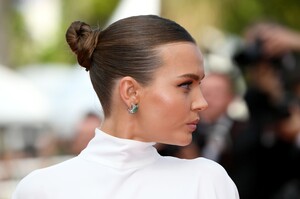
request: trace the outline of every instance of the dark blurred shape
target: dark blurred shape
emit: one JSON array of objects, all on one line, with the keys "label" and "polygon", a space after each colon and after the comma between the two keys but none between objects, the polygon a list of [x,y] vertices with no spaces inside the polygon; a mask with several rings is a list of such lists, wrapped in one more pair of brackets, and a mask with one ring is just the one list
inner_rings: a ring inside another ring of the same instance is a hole
[{"label": "dark blurred shape", "polygon": [[250,66],[248,65],[253,64],[259,61],[264,58],[263,50],[262,47],[262,43],[261,39],[257,38],[254,42],[246,45],[237,51],[233,59],[237,64],[238,66],[243,67]]},{"label": "dark blurred shape", "polygon": [[[298,58],[294,52],[290,51],[279,54],[273,55],[268,54],[264,48],[265,43],[264,39],[260,38],[259,33],[256,37],[245,45],[237,50],[233,56],[233,60],[242,71],[246,72],[249,68],[253,68],[253,70],[257,70],[254,68],[262,67],[262,65],[269,65],[275,72],[278,76],[279,81],[281,81],[282,88],[284,92],[280,103],[273,104],[270,100],[271,97],[267,92],[263,91],[259,88],[255,88],[255,91],[250,93],[246,94],[246,98],[250,99],[252,101],[249,106],[252,104],[259,105],[258,107],[250,108],[250,110],[258,110],[260,106],[260,112],[267,112],[271,113],[273,120],[277,121],[279,119],[289,117],[289,108],[291,103],[294,103],[295,99],[293,89],[297,81],[300,77],[299,73],[300,73],[299,67],[296,66],[300,64],[299,63]],[[251,81],[250,85],[254,83]],[[255,95],[256,97],[252,96]]]},{"label": "dark blurred shape", "polygon": [[[251,161],[246,163],[252,167],[243,164],[242,156],[238,156],[233,165],[233,170],[228,169],[240,190],[241,198],[286,199],[300,198],[299,190],[300,174],[300,145],[296,142],[300,137],[300,99],[296,89],[299,88],[300,78],[299,56],[300,48],[300,34],[278,24],[262,22],[248,27],[245,36],[245,45],[238,49],[234,55],[233,60],[242,71],[247,82],[247,90],[245,94],[245,100],[247,104],[250,115],[248,131],[242,133],[244,138],[255,138],[246,140],[245,144],[251,144],[246,157],[252,157]],[[251,182],[245,174],[251,173]]]},{"label": "dark blurred shape", "polygon": [[70,153],[76,155],[77,155],[87,146],[89,142],[94,136],[95,132],[95,128],[96,128],[100,127],[102,120],[102,119],[99,115],[94,113],[95,112],[88,112],[82,119],[78,124],[76,129],[75,136],[72,141],[71,143]]},{"label": "dark blurred shape", "polygon": [[271,56],[266,53],[264,49],[264,40],[258,37],[253,40],[254,41],[247,44],[239,48],[233,56],[233,60],[237,65],[239,67],[244,71],[248,67],[252,67],[256,65],[260,62],[264,62],[268,63],[276,69],[280,71],[282,80],[283,80],[286,87],[290,86],[291,82],[290,78],[295,79],[295,72],[298,72],[297,66],[300,62],[294,52],[287,52],[283,54],[275,55]]}]

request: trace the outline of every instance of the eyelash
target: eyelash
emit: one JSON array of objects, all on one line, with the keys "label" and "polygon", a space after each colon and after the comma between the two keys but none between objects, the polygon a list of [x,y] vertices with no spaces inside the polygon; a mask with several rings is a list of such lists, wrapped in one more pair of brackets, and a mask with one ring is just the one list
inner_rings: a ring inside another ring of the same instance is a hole
[{"label": "eyelash", "polygon": [[192,81],[189,81],[185,82],[177,86],[188,90],[190,90],[190,84],[191,86],[193,82]]}]

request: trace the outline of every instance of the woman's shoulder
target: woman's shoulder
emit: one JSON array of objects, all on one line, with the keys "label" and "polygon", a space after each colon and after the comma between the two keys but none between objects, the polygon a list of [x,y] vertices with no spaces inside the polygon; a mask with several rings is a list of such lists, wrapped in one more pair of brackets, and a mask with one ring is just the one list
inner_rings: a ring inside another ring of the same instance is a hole
[{"label": "woman's shoulder", "polygon": [[174,157],[168,156],[164,156],[166,157],[162,157],[162,160],[163,164],[169,164],[176,165],[176,167],[189,168],[200,168],[204,170],[220,171],[223,172],[225,171],[223,167],[218,163],[209,159],[201,157],[193,159],[182,159]]},{"label": "woman's shoulder", "polygon": [[22,179],[21,180],[17,185],[12,198],[15,199],[22,197],[23,198],[29,198],[30,194],[32,196],[37,192],[42,192],[42,187],[43,177],[39,174],[42,174],[41,170],[44,170],[42,169],[39,169],[35,170],[30,173]]},{"label": "woman's shoulder", "polygon": [[223,167],[218,163],[212,160],[206,158],[201,157],[191,160],[191,164],[192,164],[196,167],[200,168],[206,171],[207,172],[211,171],[212,173],[216,173],[216,172],[220,174],[220,173],[227,174],[227,173]]},{"label": "woman's shoulder", "polygon": [[201,157],[194,159],[182,159],[174,157],[168,156],[163,156],[157,163],[154,167],[154,169],[164,172],[169,173],[175,173],[178,175],[189,175],[190,172],[195,177],[197,176],[201,178],[208,178],[214,180],[214,179],[219,180],[223,178],[228,178],[228,175],[224,168],[218,163],[214,161]]},{"label": "woman's shoulder", "polygon": [[166,171],[184,175],[188,175],[190,173],[195,177],[197,178],[208,179],[212,181],[231,181],[231,179],[224,168],[218,163],[212,160],[205,158],[201,157],[193,159],[182,159],[174,157],[170,157],[169,156],[165,157],[162,157],[159,167]]},{"label": "woman's shoulder", "polygon": [[212,179],[213,180],[220,180],[229,178],[229,177],[226,170],[218,163],[212,160],[206,158],[200,157],[199,158],[188,160],[186,160],[187,167],[191,169],[193,169],[194,172],[197,173],[202,176],[206,176]]},{"label": "woman's shoulder", "polygon": [[199,178],[203,178],[199,181],[205,181],[202,185],[203,187],[203,184],[207,183],[211,184],[214,188],[216,193],[215,194],[219,196],[221,198],[225,196],[229,196],[224,198],[233,198],[238,199],[239,197],[238,191],[236,186],[227,172],[220,164],[212,160],[201,157],[202,158],[197,158],[189,161],[192,166],[194,174],[199,176]]},{"label": "woman's shoulder", "polygon": [[26,176],[18,183],[13,196],[12,198],[15,199],[19,198],[19,196],[22,196],[22,198],[35,198],[32,196],[34,196],[39,199],[38,195],[43,193],[45,188],[46,189],[50,189],[52,185],[54,185],[60,181],[61,176],[65,175],[70,167],[66,165],[72,164],[72,162],[77,158],[73,158],[62,162],[48,167],[37,169],[31,172]]},{"label": "woman's shoulder", "polygon": [[178,176],[182,179],[187,179],[191,182],[198,185],[198,189],[207,189],[203,193],[208,193],[210,189],[213,190],[212,193],[219,197],[209,197],[212,198],[230,198],[235,199],[239,198],[238,193],[236,186],[224,168],[218,163],[214,161],[201,157],[194,159],[181,159],[173,157],[163,157],[161,161],[162,162],[158,169],[162,169],[162,173],[168,173],[165,175],[174,175]]}]

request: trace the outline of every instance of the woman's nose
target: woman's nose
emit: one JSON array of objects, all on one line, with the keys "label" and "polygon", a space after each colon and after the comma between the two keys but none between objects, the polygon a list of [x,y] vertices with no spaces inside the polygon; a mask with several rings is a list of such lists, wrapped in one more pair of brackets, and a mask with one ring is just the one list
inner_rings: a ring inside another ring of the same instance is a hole
[{"label": "woman's nose", "polygon": [[207,107],[208,109],[208,104],[201,91],[200,89],[195,96],[195,100],[192,102],[191,109],[194,111],[202,111],[206,109]]}]

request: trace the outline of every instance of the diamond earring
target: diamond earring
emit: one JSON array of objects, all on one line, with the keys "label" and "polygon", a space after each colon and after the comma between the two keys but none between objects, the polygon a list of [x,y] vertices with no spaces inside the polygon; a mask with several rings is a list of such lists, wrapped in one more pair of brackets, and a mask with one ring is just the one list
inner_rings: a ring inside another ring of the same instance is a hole
[{"label": "diamond earring", "polygon": [[128,110],[130,114],[133,114],[137,112],[139,107],[138,104],[132,104],[130,108]]}]

